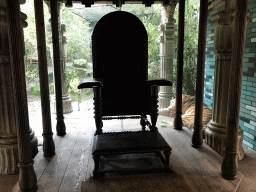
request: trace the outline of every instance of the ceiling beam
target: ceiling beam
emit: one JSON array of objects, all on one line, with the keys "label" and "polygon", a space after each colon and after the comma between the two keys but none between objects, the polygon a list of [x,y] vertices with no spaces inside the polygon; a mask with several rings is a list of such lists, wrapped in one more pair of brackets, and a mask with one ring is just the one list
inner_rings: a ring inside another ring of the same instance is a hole
[{"label": "ceiling beam", "polygon": [[[56,0],[62,2],[66,4],[66,7],[72,7],[73,5],[73,3],[81,3],[87,7],[91,7],[91,5],[96,4],[101,4],[112,3],[116,5],[118,7],[122,6],[124,4],[145,4],[146,7],[150,7],[153,4],[158,4],[160,3],[164,5],[168,4],[172,1],[178,1],[176,0],[142,0],[114,0],[110,1],[102,0],[82,0],[78,1],[66,0]],[[48,1],[50,0],[46,0],[44,1]],[[122,3],[121,4],[121,5],[118,4]]]}]

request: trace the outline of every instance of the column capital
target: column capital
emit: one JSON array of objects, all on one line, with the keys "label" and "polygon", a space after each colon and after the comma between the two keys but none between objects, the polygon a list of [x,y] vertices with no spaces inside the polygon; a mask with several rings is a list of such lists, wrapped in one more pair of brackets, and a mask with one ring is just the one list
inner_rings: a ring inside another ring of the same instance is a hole
[{"label": "column capital", "polygon": [[[234,22],[236,5],[236,1],[234,0],[214,0],[212,3],[214,9],[213,13],[211,17],[212,23],[212,27],[214,27],[217,25],[229,25],[233,23]],[[252,15],[251,11],[248,10],[247,13],[247,22],[251,22],[251,15]],[[252,0],[247,0],[248,2]]]},{"label": "column capital", "polygon": [[[214,36],[215,34],[214,43],[214,47],[215,53],[230,54],[232,54],[233,40],[234,34],[233,36],[234,30],[234,22],[236,6],[236,0],[216,0],[212,2],[212,4],[214,8],[213,13],[211,17],[211,22],[212,20],[211,26],[215,29]],[[252,14],[248,9],[247,14],[247,22],[250,23],[251,21],[251,16]]]},{"label": "column capital", "polygon": [[236,5],[236,1],[234,0],[216,0],[212,2],[214,9],[213,13],[211,17],[212,22],[212,26],[214,27],[218,25],[229,25],[234,22],[235,12]]},{"label": "column capital", "polygon": [[163,5],[163,7],[161,11],[162,19],[161,18],[161,23],[164,24],[171,23],[173,24],[177,21],[173,18],[174,14],[174,11],[178,1],[174,1],[176,0],[172,1],[171,0],[170,4]]}]

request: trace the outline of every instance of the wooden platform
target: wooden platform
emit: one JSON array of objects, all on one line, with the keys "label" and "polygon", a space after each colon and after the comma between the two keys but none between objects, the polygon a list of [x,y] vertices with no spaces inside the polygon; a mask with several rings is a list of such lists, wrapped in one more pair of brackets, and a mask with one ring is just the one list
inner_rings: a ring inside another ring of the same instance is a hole
[{"label": "wooden platform", "polygon": [[[172,153],[170,157],[170,166],[175,173],[171,173],[167,175],[162,173],[158,173],[123,175],[106,175],[105,179],[98,180],[90,179],[94,166],[91,154],[92,150],[92,142],[94,126],[94,120],[84,118],[84,128],[73,123],[69,125],[66,118],[67,135],[63,137],[59,137],[54,134],[54,138],[56,149],[56,155],[51,158],[43,158],[42,148],[36,157],[34,166],[38,181],[38,191],[64,192],[65,191],[108,191],[110,185],[113,189],[112,191],[131,191],[159,191],[160,189],[172,191],[236,191],[244,177],[240,171],[236,180],[230,181],[223,179],[221,175],[221,166],[222,158],[207,145],[203,143],[203,148],[196,149],[191,146],[191,131],[185,128],[180,131],[175,130],[172,128],[162,128],[158,125],[159,130],[159,131],[172,148]],[[159,116],[158,124],[164,120],[170,120],[170,118]],[[129,122],[125,124],[125,127],[128,123],[127,130],[134,128],[134,124]],[[113,122],[111,126],[106,126],[108,132],[113,124],[115,127],[121,121]],[[18,191],[18,183],[13,187],[13,191]],[[254,189],[248,186],[244,186],[241,189]],[[249,180],[248,185],[254,185]]]},{"label": "wooden platform", "polygon": [[[171,148],[158,131],[134,131],[130,132],[106,133],[98,135],[95,135],[93,141],[92,154],[94,161],[95,167],[93,173],[94,178],[104,176],[104,173],[119,172],[135,172],[142,171],[156,171],[163,170],[169,171],[169,159],[171,151]],[[149,164],[145,164],[140,166],[131,166],[131,162],[135,159],[131,158],[123,158],[122,155],[124,154],[129,157],[133,157],[139,161],[138,157],[133,154],[139,154],[142,158],[144,153],[149,153],[153,156],[156,156],[162,160],[162,165]],[[127,159],[124,164],[113,169],[106,168],[105,164],[108,162],[114,163]]]}]

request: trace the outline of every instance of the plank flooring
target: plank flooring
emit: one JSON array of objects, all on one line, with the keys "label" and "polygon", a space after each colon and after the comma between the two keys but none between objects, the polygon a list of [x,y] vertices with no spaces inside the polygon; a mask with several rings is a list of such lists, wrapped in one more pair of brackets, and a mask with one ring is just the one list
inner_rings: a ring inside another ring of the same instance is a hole
[{"label": "plank flooring", "polygon": [[[172,148],[172,153],[170,159],[170,166],[175,172],[169,174],[163,173],[141,174],[116,176],[106,174],[105,178],[95,181],[91,177],[94,166],[91,154],[92,142],[93,134],[95,127],[93,118],[86,118],[82,115],[78,116],[70,116],[65,119],[67,130],[67,134],[62,137],[54,135],[55,146],[56,150],[56,156],[49,158],[44,158],[41,145],[38,155],[35,158],[34,168],[38,179],[38,191],[42,192],[73,191],[79,192],[94,191],[188,191],[196,192],[201,191],[237,191],[242,192],[251,191],[255,190],[253,177],[255,178],[256,167],[253,168],[254,172],[252,171],[245,174],[252,176],[247,179],[244,178],[244,174],[239,171],[236,180],[230,181],[223,179],[221,175],[221,167],[222,157],[220,156],[204,143],[202,148],[196,149],[191,146],[191,142],[192,132],[185,128],[180,131],[175,130],[172,128],[161,128],[160,124],[162,120],[170,121],[170,117],[159,116],[158,123],[159,131],[163,136]],[[139,127],[139,121],[133,120],[125,120],[124,126],[123,130],[132,130]],[[117,120],[104,123],[105,130],[109,131],[121,126],[120,121]],[[247,160],[253,163],[256,162],[256,157],[254,153],[249,153]],[[248,165],[245,163],[240,165],[244,169],[249,169]],[[18,183],[13,187],[13,191],[18,191]],[[69,124],[68,118],[72,119]],[[75,120],[80,122],[75,123]]]}]

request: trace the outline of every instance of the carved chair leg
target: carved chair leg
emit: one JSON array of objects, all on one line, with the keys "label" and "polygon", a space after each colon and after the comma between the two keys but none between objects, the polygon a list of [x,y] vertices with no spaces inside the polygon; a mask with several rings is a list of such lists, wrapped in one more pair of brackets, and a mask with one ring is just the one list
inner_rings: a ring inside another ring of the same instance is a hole
[{"label": "carved chair leg", "polygon": [[93,177],[94,178],[99,178],[101,175],[99,171],[99,166],[100,156],[98,155],[93,155],[94,164]]},{"label": "carved chair leg", "polygon": [[146,117],[147,116],[143,115],[141,117],[140,123],[142,127],[142,130],[145,131],[146,127],[146,122],[145,121]]},{"label": "carved chair leg", "polygon": [[102,101],[101,94],[102,88],[100,87],[93,87],[94,93],[94,111],[95,117],[94,115],[96,126],[96,132],[95,134],[97,135],[102,133],[103,122],[102,121]]},{"label": "carved chair leg", "polygon": [[101,116],[100,119],[98,116],[97,118],[95,114],[95,121],[96,127],[96,131],[95,135],[101,134],[103,132],[102,130],[103,124]]},{"label": "carved chair leg", "polygon": [[158,86],[151,86],[151,90],[150,107],[150,114],[152,126],[152,130],[155,131],[157,130],[156,126],[158,115]]},{"label": "carved chair leg", "polygon": [[158,116],[158,114],[150,114],[152,126],[152,131],[156,131],[157,129],[156,125]]},{"label": "carved chair leg", "polygon": [[169,149],[168,151],[164,151],[164,153],[166,161],[165,165],[168,169],[169,168],[170,160],[170,156],[171,152]]}]

